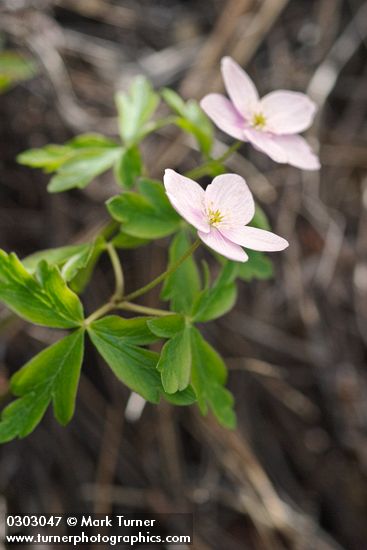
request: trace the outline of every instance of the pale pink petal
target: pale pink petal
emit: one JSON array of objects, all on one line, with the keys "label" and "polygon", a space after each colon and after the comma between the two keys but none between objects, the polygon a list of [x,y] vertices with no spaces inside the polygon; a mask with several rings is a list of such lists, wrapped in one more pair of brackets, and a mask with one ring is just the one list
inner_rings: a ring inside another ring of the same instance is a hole
[{"label": "pale pink petal", "polygon": [[215,177],[211,184],[208,185],[205,192],[205,202],[207,210],[219,211],[223,218],[223,222],[219,222],[218,227],[224,225],[245,225],[250,222],[254,215],[255,211],[255,205],[252,194],[243,178],[236,174],[226,174]]},{"label": "pale pink petal", "polygon": [[224,96],[220,94],[209,94],[202,99],[200,103],[202,109],[213,121],[220,129],[229,135],[237,139],[245,141],[243,133],[243,129],[245,125],[245,121],[240,115],[229,100]]},{"label": "pale pink petal", "polygon": [[223,57],[221,66],[223,79],[224,79],[226,89],[234,105],[240,114],[244,116],[246,119],[250,119],[259,99],[258,93],[253,82],[244,70],[230,57]]},{"label": "pale pink petal", "polygon": [[288,159],[287,153],[282,146],[279,145],[277,139],[278,141],[279,136],[275,136],[271,134],[253,129],[254,128],[247,128],[244,132],[246,138],[253,144],[255,148],[265,153],[273,160],[280,163],[287,163]]},{"label": "pale pink petal", "polygon": [[316,154],[315,155],[307,142],[302,136],[294,135],[283,136],[276,136],[277,143],[285,152],[288,158],[287,162],[291,165],[304,170],[317,170],[321,167],[319,159]]},{"label": "pale pink petal", "polygon": [[283,90],[279,90],[270,93],[263,97],[260,102],[260,111],[265,116],[266,122],[266,129],[271,132],[278,134],[293,134],[301,132],[309,128],[312,123],[316,110],[316,105],[308,96],[302,93]]},{"label": "pale pink petal", "polygon": [[209,233],[204,233],[198,230],[198,235],[203,242],[208,246],[220,254],[231,260],[245,262],[249,259],[246,253],[241,247],[225,238],[216,228],[212,227]]},{"label": "pale pink petal", "polygon": [[172,205],[183,218],[197,229],[207,233],[210,229],[205,209],[205,192],[196,182],[186,177],[179,174],[171,169],[166,169],[164,176],[164,183],[167,195]]},{"label": "pale pink petal", "polygon": [[248,226],[239,226],[232,228],[219,228],[220,231],[225,238],[237,244],[253,250],[270,252],[283,250],[288,247],[289,243],[283,238],[271,232]]}]

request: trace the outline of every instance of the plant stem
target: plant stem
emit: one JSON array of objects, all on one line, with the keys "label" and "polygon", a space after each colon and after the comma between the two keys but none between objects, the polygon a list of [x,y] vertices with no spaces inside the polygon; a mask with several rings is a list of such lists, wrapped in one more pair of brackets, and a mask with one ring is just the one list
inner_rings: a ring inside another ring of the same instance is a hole
[{"label": "plant stem", "polygon": [[148,307],[124,301],[116,304],[116,308],[128,311],[132,311],[145,314],[147,315],[160,316],[172,315],[175,312],[172,312],[160,309]]},{"label": "plant stem", "polygon": [[175,115],[171,115],[153,122],[152,122],[145,127],[144,133],[142,137],[145,137],[150,134],[164,127],[169,125],[174,124],[179,117]]},{"label": "plant stem", "polygon": [[116,303],[114,302],[109,301],[93,312],[90,316],[85,319],[83,324],[86,327],[92,323],[94,321],[98,319],[107,313],[116,308]]},{"label": "plant stem", "polygon": [[124,290],[124,278],[122,269],[120,261],[116,250],[111,242],[106,244],[106,249],[109,255],[114,272],[115,278],[115,291],[113,296],[111,300],[116,302],[122,298]]},{"label": "plant stem", "polygon": [[211,159],[207,161],[201,165],[185,173],[185,176],[192,179],[199,178],[206,175],[210,175],[212,171],[218,164],[222,164],[228,158],[242,145],[243,141],[236,141],[226,152],[216,159]]},{"label": "plant stem", "polygon": [[183,255],[180,259],[176,261],[173,265],[149,283],[148,284],[125,296],[124,297],[124,301],[130,301],[146,293],[162,282],[165,278],[178,269],[185,260],[197,249],[200,244],[200,240],[198,238],[189,248]]}]

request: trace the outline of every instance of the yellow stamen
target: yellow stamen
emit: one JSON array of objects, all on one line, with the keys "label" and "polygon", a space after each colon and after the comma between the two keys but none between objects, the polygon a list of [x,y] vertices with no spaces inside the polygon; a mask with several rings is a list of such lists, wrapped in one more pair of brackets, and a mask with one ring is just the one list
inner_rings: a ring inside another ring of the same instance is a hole
[{"label": "yellow stamen", "polygon": [[253,127],[260,130],[264,128],[266,124],[266,119],[264,115],[260,112],[259,113],[255,113],[253,116],[252,123]]},{"label": "yellow stamen", "polygon": [[220,212],[219,210],[212,211],[214,210],[210,209],[209,208],[208,214],[209,218],[209,222],[212,226],[213,225],[220,223],[223,219],[223,215]]}]

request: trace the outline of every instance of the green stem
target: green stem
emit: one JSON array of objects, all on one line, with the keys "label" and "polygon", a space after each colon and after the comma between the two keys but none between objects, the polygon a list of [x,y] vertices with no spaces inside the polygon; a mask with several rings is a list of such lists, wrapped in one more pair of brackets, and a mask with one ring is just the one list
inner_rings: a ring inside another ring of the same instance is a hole
[{"label": "green stem", "polygon": [[158,120],[147,125],[141,138],[145,137],[150,134],[164,127],[175,123],[178,118],[177,116],[172,115]]},{"label": "green stem", "polygon": [[120,227],[120,225],[117,221],[113,220],[112,220],[106,224],[102,229],[100,233],[100,237],[101,235],[105,240],[109,240],[118,231]]},{"label": "green stem", "polygon": [[111,311],[116,308],[116,303],[114,302],[109,301],[109,302],[103,305],[92,313],[90,316],[85,319],[83,324],[85,328],[86,327],[89,326],[92,322],[98,319],[107,313]]},{"label": "green stem", "polygon": [[132,311],[140,313],[147,315],[160,316],[172,315],[175,312],[172,312],[160,309],[148,307],[124,301],[116,304],[116,308],[128,311]]},{"label": "green stem", "polygon": [[106,244],[106,249],[109,255],[114,272],[115,278],[115,291],[113,296],[111,300],[112,301],[116,302],[122,298],[124,290],[124,278],[122,269],[120,261],[116,250],[111,242]]},{"label": "green stem", "polygon": [[124,301],[131,301],[140,296],[148,292],[163,281],[164,279],[178,269],[181,265],[199,246],[201,241],[198,238],[183,255],[180,259],[176,261],[173,265],[149,283],[148,284],[125,296],[124,297]]},{"label": "green stem", "polygon": [[242,145],[243,141],[236,141],[226,152],[216,159],[211,159],[199,166],[185,173],[185,176],[194,179],[202,177],[206,175],[210,175],[212,173],[212,169],[216,167],[218,164],[222,164],[224,162]]}]

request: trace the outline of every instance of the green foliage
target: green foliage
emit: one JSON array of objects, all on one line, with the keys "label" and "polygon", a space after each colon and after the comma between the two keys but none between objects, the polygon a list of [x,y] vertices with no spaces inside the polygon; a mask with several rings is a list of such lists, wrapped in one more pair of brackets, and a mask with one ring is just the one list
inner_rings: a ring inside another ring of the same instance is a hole
[{"label": "green foliage", "polygon": [[[60,269],[64,265],[68,263],[69,260],[76,257],[79,258],[87,256],[92,246],[91,244],[88,243],[84,244],[67,246],[51,249],[47,249],[39,251],[23,259],[22,262],[27,271],[32,274],[35,273],[37,266],[41,260],[45,260],[51,265],[57,265]],[[65,280],[69,282],[70,278]]]},{"label": "green foliage", "polygon": [[193,328],[191,333],[192,341],[192,384],[197,396],[199,406],[202,413],[206,414],[209,407],[222,425],[229,428],[234,428],[236,424],[236,418],[233,409],[234,400],[232,395],[224,386],[227,376],[226,369],[222,359],[209,343],[205,341],[201,334],[197,329]]},{"label": "green foliage", "polygon": [[[182,313],[190,313],[192,304],[198,295],[201,287],[199,271],[194,258],[191,255],[176,271],[166,278],[161,294],[162,299],[170,302],[171,310]],[[181,230],[172,241],[169,250],[169,259],[168,268],[172,266],[188,249],[191,243],[185,230]]]},{"label": "green foliage", "polygon": [[0,54],[0,93],[4,92],[11,88],[18,83],[31,78],[36,74],[36,66],[31,60],[27,59],[13,51],[2,51]]},{"label": "green foliage", "polygon": [[120,92],[116,94],[115,100],[117,104],[119,129],[122,141],[128,146],[138,143],[146,133],[147,129],[147,124],[157,108],[159,101],[159,96],[154,91],[149,81],[144,76],[139,76],[133,82],[128,93]]},{"label": "green foliage", "polygon": [[[159,374],[156,368],[159,357],[158,353],[139,347],[157,340],[156,336],[148,329],[146,318],[125,319],[115,316],[109,316],[93,323],[90,327],[88,332],[93,343],[99,352],[118,378],[131,389],[141,395],[149,402],[158,403],[162,394],[166,398]],[[188,391],[184,394],[175,396],[177,403],[186,404],[194,399],[192,391]]]},{"label": "green foliage", "polygon": [[254,216],[249,224],[251,226],[261,229],[270,231],[271,227],[268,219],[263,209],[257,204],[255,206],[255,212]]},{"label": "green foliage", "polygon": [[205,155],[209,155],[213,146],[214,134],[213,126],[198,104],[195,100],[190,100],[185,103],[179,95],[169,88],[166,88],[161,91],[164,100],[169,105],[171,109],[179,115],[174,123],[187,133],[193,135],[197,142],[201,151]]},{"label": "green foliage", "polygon": [[233,306],[236,300],[237,294],[237,290],[235,282],[236,277],[240,268],[239,264],[234,262],[226,261],[223,266],[219,275],[212,287],[203,290],[194,304],[192,315],[195,322],[206,322],[217,318],[227,313]]},{"label": "green foliage", "polygon": [[122,228],[119,233],[113,238],[111,242],[116,248],[127,249],[131,249],[139,247],[144,245],[148,243],[150,239],[145,239],[134,237],[123,232]]},{"label": "green foliage", "polygon": [[169,315],[165,317],[148,321],[148,325],[152,332],[158,336],[170,338],[163,346],[157,366],[158,371],[161,372],[161,377],[163,386],[166,392],[171,394],[184,389],[189,385],[191,370],[191,326],[185,320],[183,316],[177,315]]},{"label": "green foliage", "polygon": [[271,260],[266,255],[261,252],[249,250],[246,250],[249,257],[249,261],[242,263],[238,266],[238,277],[243,280],[247,282],[253,279],[257,279],[264,280],[271,278],[273,275],[273,265]]},{"label": "green foliage", "polygon": [[15,254],[8,254],[0,250],[0,299],[11,309],[21,317],[36,324],[58,328],[70,328],[79,326],[83,321],[83,310],[82,305],[77,296],[67,286],[56,266],[50,266],[43,260],[38,264],[35,275],[31,275],[19,260]]},{"label": "green foliage", "polygon": [[97,238],[94,242],[77,245],[68,246],[52,249],[48,249],[37,252],[29,256],[23,260],[23,264],[29,273],[35,273],[38,263],[42,260],[46,260],[49,265],[59,266],[63,279],[70,284],[71,288],[78,293],[82,291],[88,282],[93,272],[94,267],[103,250],[105,250],[105,242],[103,238]]},{"label": "green foliage", "polygon": [[142,176],[143,166],[140,152],[137,146],[131,146],[130,148],[124,149],[115,165],[115,174],[117,183],[124,189],[125,188],[129,189],[134,186],[138,177]]},{"label": "green foliage", "polygon": [[85,134],[76,137],[62,145],[48,145],[39,149],[31,149],[20,154],[17,158],[19,163],[36,168],[42,168],[45,173],[56,172],[56,174],[52,177],[48,185],[48,191],[52,193],[65,191],[72,188],[84,188],[96,177],[111,168],[121,155],[121,147],[115,142],[99,134]]},{"label": "green foliage", "polygon": [[[226,314],[234,305],[237,295],[237,280],[268,279],[273,273],[271,261],[262,252],[247,251],[250,259],[245,263],[229,261],[212,251],[218,265],[218,272],[213,281],[207,263],[203,262],[200,273],[194,255],[186,256],[196,245],[191,248],[194,231],[178,214],[169,201],[162,183],[145,177],[139,142],[148,134],[172,122],[195,139],[206,162],[191,171],[193,178],[225,173],[224,160],[239,147],[237,142],[219,159],[210,158],[213,145],[213,127],[197,102],[192,100],[186,102],[174,91],[166,88],[160,94],[175,114],[164,119],[152,120],[160,99],[145,77],[137,77],[128,93],[117,93],[116,100],[121,143],[99,134],[81,134],[61,145],[53,144],[23,152],[17,157],[20,163],[53,174],[47,189],[53,193],[86,186],[97,176],[112,168],[121,193],[107,201],[107,208],[113,220],[103,228],[93,242],[39,251],[20,262],[14,254],[9,255],[0,250],[0,299],[13,311],[28,321],[48,327],[77,330],[38,354],[12,377],[11,389],[17,399],[5,408],[0,423],[0,443],[27,435],[37,426],[51,401],[56,419],[62,424],[69,422],[73,415],[84,346],[84,330],[88,331],[92,343],[120,381],[149,402],[157,403],[162,399],[177,405],[189,405],[197,401],[203,415],[210,410],[222,425],[233,429],[236,423],[232,394],[225,388],[227,373],[223,360],[201,334],[195,324],[207,322]],[[135,292],[125,291],[124,277],[115,248],[130,249],[170,235],[168,271]],[[116,284],[110,300],[84,320],[83,308],[77,294],[81,293],[91,278],[97,261],[104,251],[108,252],[114,271]],[[164,312],[126,301],[138,297],[162,282],[161,299],[169,302],[170,312]],[[17,79],[26,78],[27,69],[17,60],[8,58],[8,66],[17,61],[19,68],[8,68],[9,82],[2,80],[4,57],[0,53],[0,91]],[[138,317],[130,319],[112,315],[104,317],[106,313],[117,309],[142,312],[160,317]],[[251,226],[269,230],[269,222],[262,209],[258,205]],[[159,341],[162,345],[160,354],[147,347]]]},{"label": "green foliage", "polygon": [[67,424],[71,419],[74,413],[76,395],[83,355],[84,341],[84,332],[76,331],[55,344],[47,348],[37,355],[13,376],[11,382],[11,387],[13,394],[20,398],[5,407],[0,424],[0,442],[5,442],[18,437],[24,437],[33,431],[42,418],[50,402],[52,401],[55,417],[62,424]]},{"label": "green foliage", "polygon": [[122,224],[123,233],[142,239],[151,239],[164,237],[176,231],[179,227],[181,223],[181,219],[172,207],[165,193],[163,185],[159,182],[147,179],[140,179],[138,186],[140,193],[126,192],[121,195],[114,197],[107,202],[107,206],[110,213],[113,218]]}]

